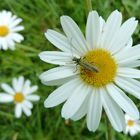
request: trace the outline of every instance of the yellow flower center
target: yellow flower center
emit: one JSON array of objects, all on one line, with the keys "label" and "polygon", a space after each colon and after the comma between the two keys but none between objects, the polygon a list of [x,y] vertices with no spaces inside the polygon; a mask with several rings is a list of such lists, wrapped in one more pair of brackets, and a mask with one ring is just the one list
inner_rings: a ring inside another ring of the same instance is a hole
[{"label": "yellow flower center", "polygon": [[129,126],[133,126],[135,122],[132,120],[128,120],[127,125]]},{"label": "yellow flower center", "polygon": [[115,59],[111,56],[110,52],[107,51],[103,49],[94,49],[96,50],[89,51],[83,58],[83,62],[86,62],[98,68],[99,71],[97,72],[88,70],[86,67],[80,66],[80,76],[82,80],[86,83],[95,87],[101,87],[108,84],[108,83],[113,82],[117,71],[117,65]]},{"label": "yellow flower center", "polygon": [[21,93],[19,92],[15,94],[14,98],[15,102],[18,102],[19,103],[23,101],[24,99],[24,95]]},{"label": "yellow flower center", "polygon": [[0,26],[0,37],[5,37],[7,34],[8,36],[9,30],[7,26]]}]

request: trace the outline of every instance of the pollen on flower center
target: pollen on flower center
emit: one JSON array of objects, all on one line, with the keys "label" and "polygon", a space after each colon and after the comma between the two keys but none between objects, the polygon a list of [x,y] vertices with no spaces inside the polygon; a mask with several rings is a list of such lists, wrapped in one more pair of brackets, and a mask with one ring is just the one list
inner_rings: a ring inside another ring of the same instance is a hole
[{"label": "pollen on flower center", "polygon": [[129,126],[133,126],[135,122],[132,120],[128,120],[127,125]]},{"label": "pollen on flower center", "polygon": [[6,26],[0,26],[0,36],[2,37],[6,36],[9,32],[9,28]]},{"label": "pollen on flower center", "polygon": [[19,92],[15,94],[14,98],[15,102],[22,102],[24,99],[24,95],[21,93]]},{"label": "pollen on flower center", "polygon": [[88,84],[93,86],[96,87],[100,87],[105,85],[111,82],[113,82],[117,71],[117,65],[115,59],[111,56],[110,52],[107,51],[103,49],[97,49],[90,51],[85,55],[83,56],[83,60],[88,63],[93,65],[97,67],[99,71],[97,72],[91,71],[86,68],[82,66],[80,66],[80,76],[82,80]]}]

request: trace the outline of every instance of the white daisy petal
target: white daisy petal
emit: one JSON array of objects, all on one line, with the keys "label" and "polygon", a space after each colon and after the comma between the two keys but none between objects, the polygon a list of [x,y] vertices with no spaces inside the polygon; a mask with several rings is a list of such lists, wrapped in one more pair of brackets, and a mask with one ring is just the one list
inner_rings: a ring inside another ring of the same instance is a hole
[{"label": "white daisy petal", "polygon": [[[61,66],[62,67],[57,67],[52,69],[45,72],[40,75],[40,79],[43,80],[41,81],[47,85],[59,85],[61,84],[60,81],[62,78],[62,83],[66,82],[65,81],[66,78],[69,78],[76,75],[78,71],[75,70],[75,67]],[[64,79],[64,82],[63,81]]]},{"label": "white daisy petal", "polygon": [[88,42],[90,46],[89,47],[90,50],[96,47],[97,47],[98,37],[99,39],[100,27],[100,21],[98,13],[95,11],[93,11],[89,13],[87,21],[86,30],[86,36],[87,42]]},{"label": "white daisy petal", "polygon": [[19,26],[14,28],[13,27],[12,32],[17,32],[25,29],[24,28],[23,26]]},{"label": "white daisy petal", "polygon": [[133,136],[137,134],[136,130],[132,129],[129,131],[131,136]]},{"label": "white daisy petal", "polygon": [[13,95],[15,92],[14,91],[8,84],[4,83],[2,85],[1,83],[1,88],[6,92]]},{"label": "white daisy petal", "polygon": [[126,127],[125,134],[128,134],[129,131],[129,127]]},{"label": "white daisy petal", "polygon": [[121,49],[121,53],[123,51],[127,51],[125,50],[132,48],[133,43],[133,39],[131,37],[130,39],[124,47],[124,48]]},{"label": "white daisy petal", "polygon": [[16,26],[23,21],[22,20],[21,18],[17,18],[19,19],[15,19],[12,23],[11,21],[11,25],[10,25],[12,28]]},{"label": "white daisy petal", "polygon": [[21,76],[17,79],[16,92],[22,92],[22,90],[24,82],[24,78],[25,77]]},{"label": "white daisy petal", "polygon": [[100,23],[100,29],[99,27],[100,30],[98,39],[97,44],[97,48],[102,46],[100,45],[102,41],[102,38],[101,38],[103,31],[105,23],[105,21],[100,15],[99,19]]},{"label": "white daisy petal", "polygon": [[140,60],[134,60],[136,61],[132,61],[127,63],[120,63],[119,66],[122,67],[126,67],[135,68],[140,66]]},{"label": "white daisy petal", "polygon": [[119,29],[122,21],[122,15],[119,11],[115,10],[115,11],[111,13],[111,14],[108,18],[104,26],[103,31],[101,43],[101,47],[106,48],[106,49],[109,48],[115,34]]},{"label": "white daisy petal", "polygon": [[9,94],[4,93],[0,93],[0,101],[1,103],[12,102],[13,100],[13,96]]},{"label": "white daisy petal", "polygon": [[27,95],[26,98],[28,100],[33,101],[37,101],[41,98],[37,95]]},{"label": "white daisy petal", "polygon": [[102,106],[100,94],[98,90],[96,88],[91,94],[91,96],[89,100],[89,108],[87,114],[87,126],[89,130],[95,132],[98,127],[101,117],[102,110]]},{"label": "white daisy petal", "polygon": [[30,80],[26,80],[23,86],[22,92],[24,93],[22,94],[25,94],[29,92],[31,84],[31,81]]},{"label": "white daisy petal", "polygon": [[138,23],[139,22],[134,19],[136,18],[131,18],[129,19],[124,23],[123,24],[119,30],[116,34],[116,37],[114,37],[114,42],[113,40],[110,48],[110,52],[111,50],[113,54],[116,53],[122,49],[127,43],[131,37],[134,31],[135,30]]},{"label": "white daisy petal", "polygon": [[36,85],[31,87],[25,92],[24,93],[25,95],[30,94],[31,94],[36,91],[37,91],[38,87],[38,85],[37,87]]},{"label": "white daisy petal", "polygon": [[55,31],[48,29],[46,33],[45,34],[46,38],[55,46],[59,49],[65,52],[70,52],[71,51],[70,48],[69,40],[63,35]]},{"label": "white daisy petal", "polygon": [[69,77],[63,78],[56,80],[50,82],[49,80],[49,84],[47,81],[47,83],[44,81],[42,81],[43,84],[49,86],[55,86],[53,85],[62,86],[60,85],[64,84],[73,79],[77,77],[75,76],[71,76]]},{"label": "white daisy petal", "polygon": [[6,40],[6,38],[3,38],[1,41],[1,45],[3,46],[3,50],[7,50],[8,48],[8,44]]},{"label": "white daisy petal", "polygon": [[102,16],[99,17],[100,21],[100,33],[102,33],[105,23],[105,21]]},{"label": "white daisy petal", "polygon": [[32,109],[33,108],[33,104],[29,101],[28,100],[24,100],[23,102],[24,106],[29,107],[27,108]]},{"label": "white daisy petal", "polygon": [[60,20],[61,20],[61,24],[63,28],[63,29],[67,36],[71,41],[72,38],[72,43],[74,47],[78,48],[79,46],[79,49],[78,49],[81,54],[84,54],[87,50],[86,46],[87,46],[85,39],[82,33],[77,25],[70,17],[66,16],[62,16]]},{"label": "white daisy petal", "polygon": [[90,100],[90,92],[88,96],[86,99],[85,99],[83,103],[79,109],[71,118],[71,119],[75,121],[81,119],[84,115],[85,117],[86,112],[87,113],[89,98]]},{"label": "white daisy petal", "polygon": [[72,117],[79,109],[84,102],[88,96],[89,92],[90,94],[91,88],[86,86],[87,85],[83,85],[82,83],[78,86],[77,86],[73,92],[73,93],[68,99],[65,104],[64,103],[61,113],[63,118],[64,117],[66,119],[68,119]]},{"label": "white daisy petal", "polygon": [[140,132],[140,124],[139,123],[135,125],[137,132]]},{"label": "white daisy petal", "polygon": [[20,43],[23,39],[24,41],[24,37],[21,35],[17,33],[13,33],[12,32],[11,37],[15,42]]},{"label": "white daisy petal", "polygon": [[25,113],[26,116],[31,116],[31,109],[26,106],[23,104],[22,103],[22,108],[24,113]]},{"label": "white daisy petal", "polygon": [[[61,86],[48,96],[49,97],[45,100],[44,105],[44,106],[48,108],[49,107],[53,107],[62,103],[63,102],[74,93],[70,92],[76,89],[75,88],[79,86],[80,84],[80,80],[76,78],[77,79],[74,79]],[[70,89],[71,87],[71,91]]]},{"label": "white daisy petal", "polygon": [[70,54],[65,52],[51,51],[43,51],[45,52],[41,52],[39,55],[40,59],[43,61],[53,64],[61,65],[65,65],[71,62],[69,61],[72,61],[72,57],[74,57]]},{"label": "white daisy petal", "polygon": [[[122,50],[118,52],[119,53],[114,54],[115,59],[118,61],[119,61],[119,65],[121,64],[120,60],[121,61],[123,60],[119,58],[123,57],[124,59],[127,58],[123,56],[128,55],[126,52],[128,52],[132,47],[133,43],[133,39],[131,37],[128,42],[123,46],[124,47],[120,49]],[[119,57],[118,58],[118,56],[119,56]]]},{"label": "white daisy petal", "polygon": [[12,85],[15,91],[17,91],[17,81],[18,83],[17,78],[13,78],[12,83]]},{"label": "white daisy petal", "polygon": [[128,120],[132,120],[132,118],[127,114],[125,114],[125,120],[127,124]]},{"label": "white daisy petal", "polygon": [[13,15],[10,20],[11,23],[17,19],[17,16],[15,15]]},{"label": "white daisy petal", "polygon": [[114,100],[127,114],[131,115],[134,119],[138,119],[139,117],[139,112],[137,108],[133,102],[130,98],[126,96],[124,92],[116,86],[112,84],[110,84],[106,86],[107,90],[109,94]]},{"label": "white daisy petal", "polygon": [[121,67],[119,68],[118,69],[118,76],[126,77],[135,78],[140,78],[140,70],[135,69],[133,68]]},{"label": "white daisy petal", "polygon": [[10,36],[7,36],[6,40],[7,40],[8,45],[12,47],[10,48],[8,49],[11,49],[15,48],[15,43],[11,38]]},{"label": "white daisy petal", "polygon": [[102,99],[102,103],[106,113],[107,113],[107,115],[111,123],[114,128],[115,129],[120,132],[121,131],[124,129],[125,124],[124,115],[122,111],[118,105],[114,102],[105,90],[106,89],[102,89],[102,91],[100,88],[101,97]]},{"label": "white daisy petal", "polygon": [[122,64],[129,63],[131,62],[132,64],[134,60],[140,59],[140,54],[139,56],[140,49],[140,45],[135,45],[137,46],[134,46],[124,51],[121,51],[115,55],[115,57],[118,62],[118,64]]},{"label": "white daisy petal", "polygon": [[123,89],[137,98],[140,99],[140,82],[136,80],[130,78],[116,77],[115,82],[117,85]]},{"label": "white daisy petal", "polygon": [[16,118],[20,118],[22,114],[22,105],[20,104],[16,104],[15,109],[15,114]]}]

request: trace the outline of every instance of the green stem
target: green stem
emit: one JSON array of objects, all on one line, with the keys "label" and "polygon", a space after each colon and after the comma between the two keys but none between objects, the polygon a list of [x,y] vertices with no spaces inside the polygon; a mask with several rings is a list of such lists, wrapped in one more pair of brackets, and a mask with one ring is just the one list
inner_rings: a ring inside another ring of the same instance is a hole
[{"label": "green stem", "polygon": [[39,105],[37,105],[37,113],[38,111],[37,116],[37,120],[38,132],[36,134],[36,139],[35,140],[41,139],[39,140],[45,140],[42,128],[41,115],[41,110],[39,109]]},{"label": "green stem", "polygon": [[112,140],[112,128],[108,119],[106,115],[106,120],[107,132],[107,140]]},{"label": "green stem", "polygon": [[126,134],[124,137],[124,140],[128,140],[128,136]]},{"label": "green stem", "polygon": [[8,118],[9,119],[13,119],[15,117],[13,115],[3,111],[0,111],[0,115]]},{"label": "green stem", "polygon": [[18,44],[17,42],[16,46],[27,51],[30,51],[35,53],[39,53],[39,50],[36,49],[32,47],[21,44]]},{"label": "green stem", "polygon": [[92,11],[92,1],[90,0],[85,0],[86,6],[86,14],[87,16],[89,12]]}]

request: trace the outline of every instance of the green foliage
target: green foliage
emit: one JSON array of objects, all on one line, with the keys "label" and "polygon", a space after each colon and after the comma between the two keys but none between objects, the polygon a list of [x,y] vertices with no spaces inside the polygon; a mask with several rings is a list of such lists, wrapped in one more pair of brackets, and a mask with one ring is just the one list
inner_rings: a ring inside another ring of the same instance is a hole
[{"label": "green foliage", "polygon": [[[106,126],[105,121],[103,116],[98,131],[95,133],[89,132],[86,127],[85,119],[75,122],[71,121],[67,124],[63,118],[62,120],[60,113],[61,105],[52,109],[48,109],[44,108],[43,103],[47,97],[56,87],[49,87],[42,85],[38,77],[44,71],[54,67],[53,65],[47,64],[41,61],[38,56],[39,52],[46,50],[55,50],[56,48],[45,38],[44,33],[48,28],[51,28],[62,32],[59,19],[61,15],[68,15],[72,17],[78,24],[83,31],[84,32],[86,20],[85,6],[85,2],[82,0],[41,0],[0,0],[0,10],[6,9],[11,11],[23,19],[22,23],[25,27],[25,29],[22,33],[26,39],[21,44],[17,44],[17,49],[14,51],[0,51],[0,83],[4,82],[11,83],[12,77],[18,77],[19,75],[23,75],[27,78],[31,79],[32,83],[39,85],[39,89],[36,93],[42,97],[39,103],[35,103],[32,116],[28,118],[25,116],[23,116],[19,119],[15,119],[13,114],[14,108],[13,104],[1,104],[0,111],[0,140],[104,140],[106,136]],[[140,17],[140,0],[93,0],[92,3],[93,9],[97,10],[99,14],[106,18],[114,9],[117,9],[123,13],[124,20],[134,15],[139,21]],[[132,138],[121,133],[118,133],[113,130],[113,140],[133,140],[140,139],[140,134]],[[140,39],[140,33],[139,35],[140,25],[139,25],[134,35],[134,44],[138,43]],[[138,100],[135,99],[135,103],[139,103]]]}]

